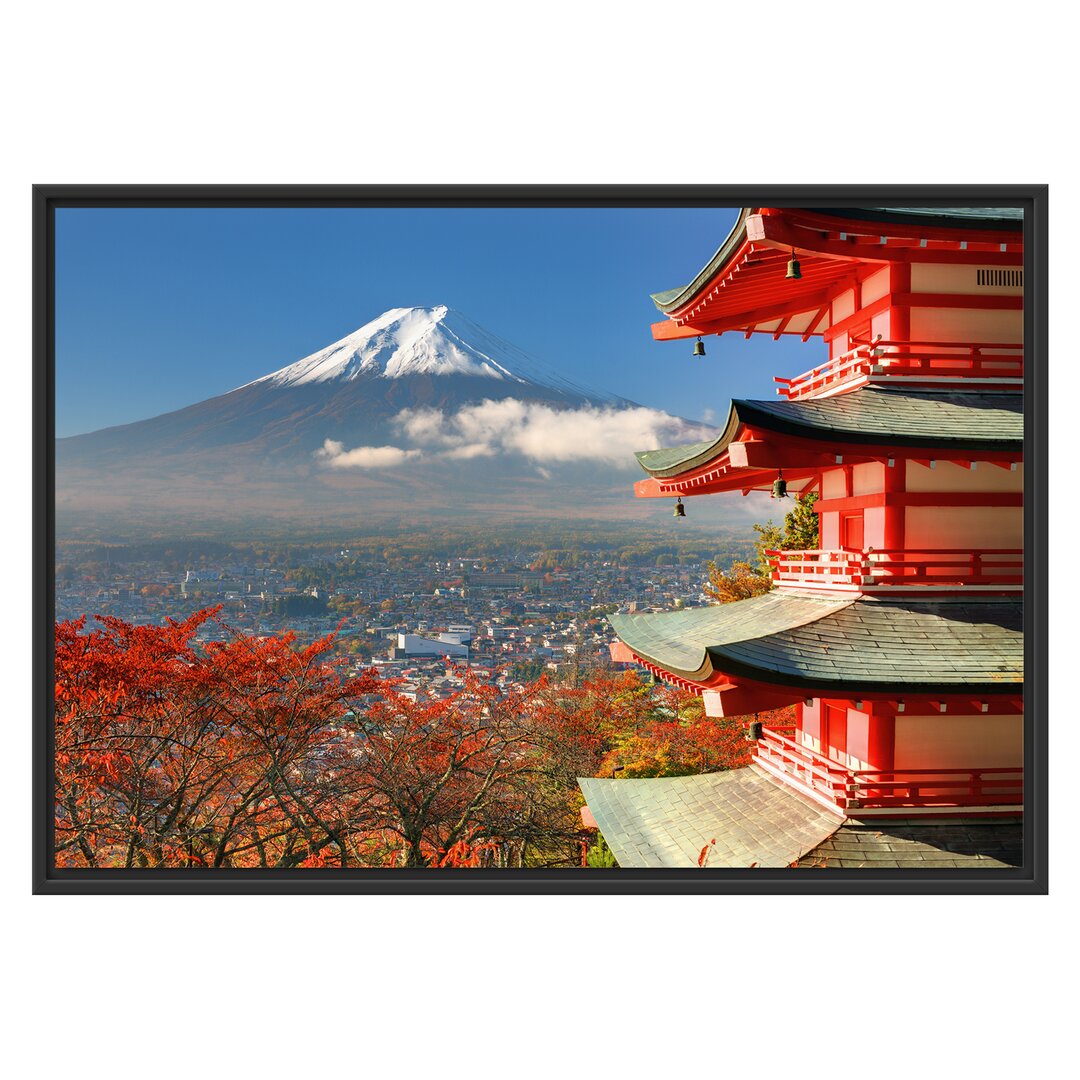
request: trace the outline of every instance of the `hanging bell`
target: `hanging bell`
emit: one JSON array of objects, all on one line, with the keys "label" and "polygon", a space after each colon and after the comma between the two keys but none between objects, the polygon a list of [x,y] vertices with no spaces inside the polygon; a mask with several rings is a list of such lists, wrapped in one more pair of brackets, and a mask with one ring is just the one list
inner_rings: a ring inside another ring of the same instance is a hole
[{"label": "hanging bell", "polygon": [[772,485],[771,499],[782,499],[787,497],[787,487],[786,482],[782,476],[782,470],[778,470],[778,475]]},{"label": "hanging bell", "polygon": [[673,516],[677,518],[683,518],[686,516],[685,507],[682,503],[680,496],[677,500],[673,513]]},{"label": "hanging bell", "polygon": [[793,248],[787,266],[786,279],[801,279],[802,277],[799,261],[797,259]]},{"label": "hanging bell", "polygon": [[704,345],[700,337],[698,337],[693,348],[693,356],[698,357],[705,356],[706,354]]}]

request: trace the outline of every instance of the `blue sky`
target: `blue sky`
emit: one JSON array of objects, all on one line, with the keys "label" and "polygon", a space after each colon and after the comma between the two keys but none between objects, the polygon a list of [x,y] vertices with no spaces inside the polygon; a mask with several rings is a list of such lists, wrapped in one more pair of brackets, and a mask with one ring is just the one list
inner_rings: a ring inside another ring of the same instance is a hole
[{"label": "blue sky", "polygon": [[821,345],[758,335],[748,341],[738,334],[708,339],[706,359],[691,358],[692,342],[656,343],[648,326],[660,318],[648,294],[683,284],[709,259],[732,226],[735,209],[325,209],[61,209],[56,216],[57,435],[64,436],[154,416],[228,391],[329,344],[391,307],[446,304],[582,384],[698,421],[713,412],[722,421],[730,397],[774,397],[772,375],[802,371],[822,359]]}]

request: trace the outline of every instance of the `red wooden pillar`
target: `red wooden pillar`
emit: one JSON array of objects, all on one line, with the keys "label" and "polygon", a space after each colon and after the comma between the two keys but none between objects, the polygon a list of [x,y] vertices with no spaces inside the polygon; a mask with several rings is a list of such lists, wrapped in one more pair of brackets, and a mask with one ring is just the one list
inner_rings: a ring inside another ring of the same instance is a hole
[{"label": "red wooden pillar", "polygon": [[[905,342],[910,340],[910,308],[906,306],[894,306],[890,306],[889,323],[889,339],[895,342]],[[890,292],[895,295],[911,295],[911,265],[902,261],[890,265]],[[899,347],[898,352],[908,351],[903,347]]]},{"label": "red wooden pillar", "polygon": [[895,760],[895,714],[888,709],[886,703],[880,703],[872,712],[868,735],[868,760],[875,771],[892,771]]},{"label": "red wooden pillar", "polygon": [[884,461],[884,484],[883,489],[885,494],[883,528],[883,547],[888,550],[901,549],[905,547],[905,508],[895,496],[903,494],[906,490],[906,460],[899,458]]}]

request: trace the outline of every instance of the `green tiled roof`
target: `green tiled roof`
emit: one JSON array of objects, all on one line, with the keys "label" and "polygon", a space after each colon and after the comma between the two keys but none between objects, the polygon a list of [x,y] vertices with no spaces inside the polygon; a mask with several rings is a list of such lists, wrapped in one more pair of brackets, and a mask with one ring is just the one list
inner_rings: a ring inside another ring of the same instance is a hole
[{"label": "green tiled roof", "polygon": [[686,286],[663,291],[651,295],[651,299],[653,300],[657,307],[662,309],[664,304],[668,303],[685,290]]},{"label": "green tiled roof", "polygon": [[706,870],[737,867],[786,868],[826,840],[843,822],[839,816],[780,783],[755,766],[745,768],[685,777],[611,780],[579,777],[578,782],[597,826],[621,867],[696,867],[703,848],[708,848]]},{"label": "green tiled roof", "polygon": [[798,867],[813,869],[856,869],[860,868],[916,870],[923,869],[992,869],[1023,865],[1023,827],[1020,821],[983,818],[951,819],[946,823],[929,824],[924,820],[849,819],[829,837],[799,860]]},{"label": "green tiled roof", "polygon": [[689,677],[708,674],[708,653],[710,648],[739,642],[791,629],[816,620],[853,602],[849,597],[841,600],[797,595],[774,591],[763,595],[734,603],[653,614],[609,616],[609,621],[618,636],[638,654],[677,674]]},{"label": "green tiled roof", "polygon": [[895,600],[859,599],[839,601],[778,590],[753,599],[708,608],[640,616],[611,616],[614,631],[636,654],[683,678],[703,680],[714,671],[806,689],[895,692],[917,688],[922,692],[946,692],[959,689],[985,694],[1013,691],[1023,683],[1022,608],[1020,602],[977,599]]},{"label": "green tiled roof", "polygon": [[1016,393],[924,392],[877,386],[868,387],[823,399],[761,401],[733,400],[724,430],[716,440],[638,453],[636,457],[644,470],[655,477],[672,477],[704,464],[726,449],[743,423],[799,437],[858,444],[887,442],[898,446],[960,451],[997,450],[1023,450],[1023,396]]},{"label": "green tiled roof", "polygon": [[871,207],[863,211],[847,210],[823,210],[818,212],[844,216],[868,218],[873,220],[905,217],[936,218],[947,224],[962,227],[971,224],[980,228],[997,227],[1015,230],[1017,224],[1023,221],[1024,211],[1019,207]]},{"label": "green tiled roof", "polygon": [[691,444],[636,453],[636,458],[645,470],[655,476],[675,475],[694,464],[704,463],[725,448],[729,440],[711,439]]},{"label": "green tiled roof", "polygon": [[[883,222],[916,218],[932,227],[976,227],[982,230],[997,229],[1014,231],[1023,220],[1023,209],[1018,207],[993,208],[989,207],[871,207],[867,208],[814,208],[814,212],[831,216]],[[689,301],[712,279],[745,237],[745,222],[752,208],[743,208],[732,230],[714,255],[689,284],[652,294],[651,298],[658,309],[666,313]]]},{"label": "green tiled roof", "polygon": [[960,818],[941,823],[922,820],[842,819],[762,771],[758,765],[738,769],[676,778],[618,779],[579,778],[578,783],[598,827],[620,867],[697,867],[702,849],[707,849],[706,870],[741,867],[884,870],[996,869],[1023,864],[1022,825],[1019,821],[981,818]]}]

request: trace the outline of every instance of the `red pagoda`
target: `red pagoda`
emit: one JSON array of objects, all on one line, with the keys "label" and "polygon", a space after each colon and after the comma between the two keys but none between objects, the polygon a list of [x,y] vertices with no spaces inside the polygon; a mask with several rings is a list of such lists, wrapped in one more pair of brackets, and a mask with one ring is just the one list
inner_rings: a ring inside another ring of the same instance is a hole
[{"label": "red pagoda", "polygon": [[[640,665],[661,679],[702,696],[708,716],[747,717],[755,758],[749,768],[674,780],[582,780],[588,807],[622,866],[699,865],[706,848],[710,866],[785,866],[814,857],[828,841],[844,855],[843,827],[903,823],[895,835],[919,848],[920,823],[1012,823],[1017,837],[1023,785],[1023,225],[1021,209],[843,209],[746,208],[715,255],[688,285],[652,297],[664,317],[652,327],[654,339],[700,341],[726,333],[792,335],[826,342],[827,359],[799,375],[776,378],[776,400],[735,400],[718,438],[636,455],[647,477],[635,484],[638,497],[686,501],[721,492],[770,491],[785,510],[793,496],[816,492],[820,550],[771,552],[773,588],[766,594],[726,605],[612,618],[615,659]],[[974,849],[937,863],[924,844],[918,865],[1009,865]],[[794,734],[751,723],[754,713],[795,705]],[[864,865],[856,841],[835,866]]]}]

